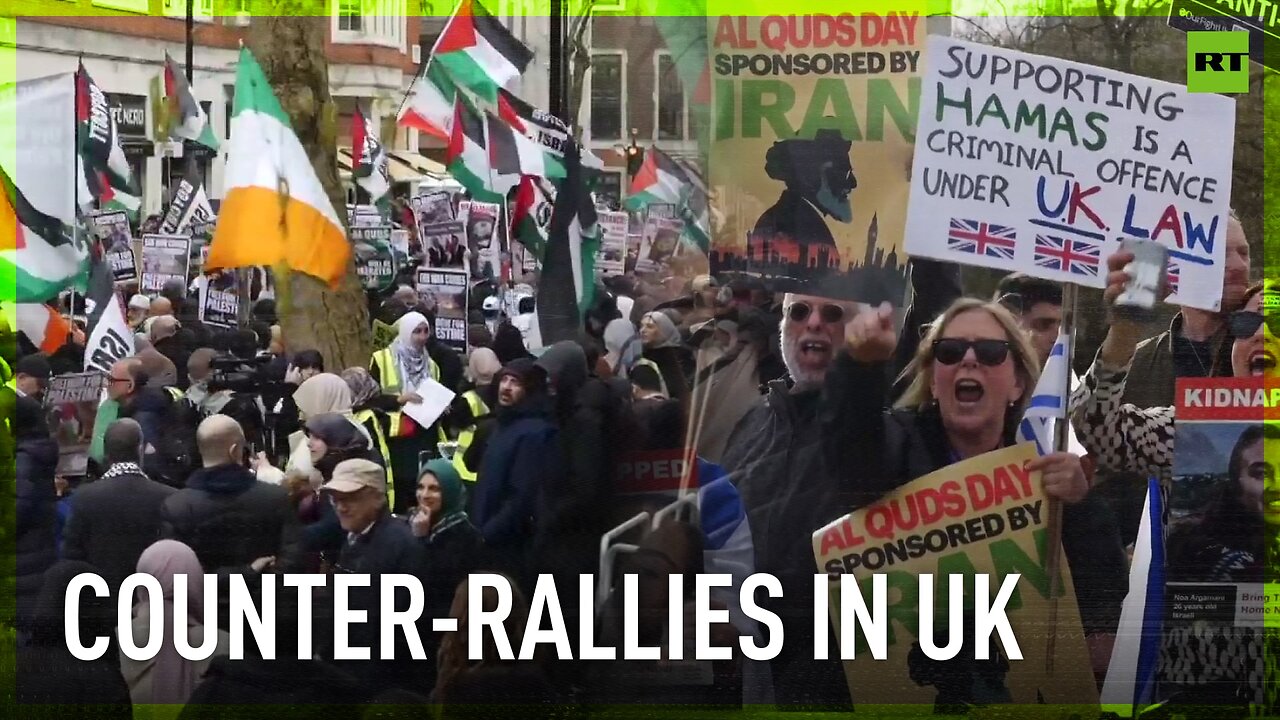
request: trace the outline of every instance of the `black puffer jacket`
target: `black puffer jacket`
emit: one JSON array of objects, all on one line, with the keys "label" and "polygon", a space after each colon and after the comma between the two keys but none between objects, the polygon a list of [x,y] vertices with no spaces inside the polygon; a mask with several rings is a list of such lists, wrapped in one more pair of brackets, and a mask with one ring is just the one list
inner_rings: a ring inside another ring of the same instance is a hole
[{"label": "black puffer jacket", "polygon": [[[41,588],[43,575],[57,560],[55,535],[56,499],[54,478],[59,456],[58,446],[50,436],[42,419],[33,426],[25,425],[31,417],[39,418],[39,405],[29,398],[19,397],[15,422],[20,433],[16,439],[15,469],[16,473],[16,602],[20,626],[25,626]],[[34,412],[23,409],[26,404],[35,405]]]},{"label": "black puffer jacket", "polygon": [[184,488],[166,499],[161,510],[161,537],[179,540],[193,548],[207,572],[230,568],[241,569],[259,557],[273,556],[277,558],[276,567],[282,572],[292,572],[300,563],[299,528],[294,509],[284,488],[258,481],[253,473],[242,466],[229,464],[200,470],[193,474]]}]

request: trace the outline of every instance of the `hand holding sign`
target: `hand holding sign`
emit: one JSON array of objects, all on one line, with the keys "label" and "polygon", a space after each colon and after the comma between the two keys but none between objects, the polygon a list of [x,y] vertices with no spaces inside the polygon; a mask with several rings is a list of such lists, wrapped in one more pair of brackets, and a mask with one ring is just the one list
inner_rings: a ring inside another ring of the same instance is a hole
[{"label": "hand holding sign", "polygon": [[1089,490],[1089,484],[1079,457],[1069,452],[1057,452],[1036,458],[1029,463],[1026,469],[1033,472],[1038,471],[1042,473],[1042,484],[1046,495],[1068,504],[1075,504],[1084,499]]}]

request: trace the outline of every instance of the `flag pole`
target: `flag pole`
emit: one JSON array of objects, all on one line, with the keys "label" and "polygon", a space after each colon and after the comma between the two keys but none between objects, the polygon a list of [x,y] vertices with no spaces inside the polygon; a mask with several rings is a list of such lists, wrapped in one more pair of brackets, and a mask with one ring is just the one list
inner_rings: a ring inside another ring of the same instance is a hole
[{"label": "flag pole", "polygon": [[[78,57],[77,71],[73,76],[73,100],[74,108],[72,118],[75,147],[76,151],[73,166],[73,174],[72,183],[73,191],[72,226],[73,240],[81,235],[81,214],[79,198],[79,186],[84,172],[83,161],[80,152],[80,124],[78,118],[78,114],[80,102],[80,78],[83,71],[83,54]],[[74,332],[74,314],[75,288],[73,283],[70,292],[67,317],[70,328],[70,332]],[[91,268],[93,260],[93,248],[89,244],[89,238],[82,237],[89,258]],[[15,173],[14,183],[17,188],[16,168]]]},{"label": "flag pole", "polygon": [[[1063,549],[1062,545],[1063,505],[1060,500],[1050,499],[1048,521],[1048,555],[1046,561],[1046,570],[1050,578],[1049,597],[1049,631],[1046,648],[1045,671],[1052,678],[1055,669],[1054,660],[1059,614]],[[1061,333],[1065,336],[1064,356],[1065,360],[1063,371],[1066,376],[1062,384],[1066,396],[1063,400],[1063,416],[1057,419],[1054,426],[1054,449],[1059,452],[1068,451],[1070,429],[1067,408],[1071,394],[1073,356],[1076,343],[1078,287],[1073,283],[1064,283],[1063,294],[1063,316]]]}]

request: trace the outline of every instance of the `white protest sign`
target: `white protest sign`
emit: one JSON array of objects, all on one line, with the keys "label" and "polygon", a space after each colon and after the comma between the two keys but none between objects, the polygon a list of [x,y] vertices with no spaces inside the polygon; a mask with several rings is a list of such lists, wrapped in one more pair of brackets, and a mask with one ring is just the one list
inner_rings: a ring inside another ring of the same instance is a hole
[{"label": "white protest sign", "polygon": [[1074,62],[933,36],[928,40],[906,229],[906,250],[912,255],[1005,270],[1096,288],[1105,287],[1106,259],[1127,238],[1155,240],[1169,247],[1171,303],[1219,310],[1231,189],[1235,112],[1234,100],[1217,94],[1188,94],[1186,87]]}]

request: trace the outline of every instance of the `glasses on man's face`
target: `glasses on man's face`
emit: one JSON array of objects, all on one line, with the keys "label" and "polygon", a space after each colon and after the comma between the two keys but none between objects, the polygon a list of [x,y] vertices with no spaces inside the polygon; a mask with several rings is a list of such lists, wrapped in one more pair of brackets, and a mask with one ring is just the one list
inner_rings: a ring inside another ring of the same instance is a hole
[{"label": "glasses on man's face", "polygon": [[132,382],[132,378],[123,378],[111,376],[108,376],[108,384]]},{"label": "glasses on man's face", "polygon": [[[814,306],[804,301],[794,301],[787,307],[786,314],[789,320],[798,323],[806,322],[814,310]],[[844,319],[845,311],[842,306],[831,303],[824,303],[818,309],[819,318],[823,323],[832,324],[840,323]]]}]

